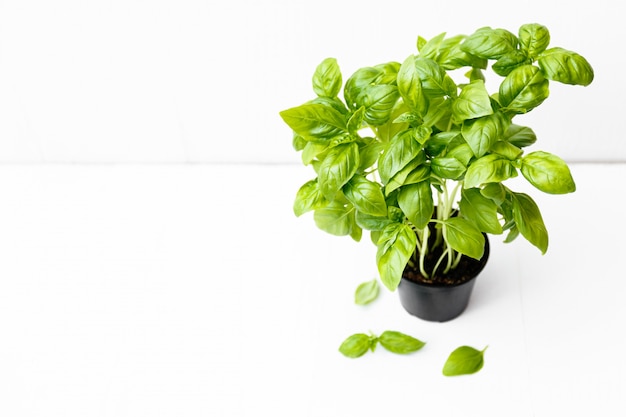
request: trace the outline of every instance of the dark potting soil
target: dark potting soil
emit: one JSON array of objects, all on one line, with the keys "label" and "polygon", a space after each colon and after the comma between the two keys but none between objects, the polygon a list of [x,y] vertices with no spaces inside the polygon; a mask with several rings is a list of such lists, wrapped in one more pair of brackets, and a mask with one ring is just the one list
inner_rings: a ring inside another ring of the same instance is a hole
[{"label": "dark potting soil", "polygon": [[[452,286],[461,284],[475,277],[482,270],[488,259],[489,253],[489,244],[485,235],[486,242],[485,251],[483,257],[479,260],[463,255],[457,267],[451,270],[446,274],[442,274],[448,259],[443,260],[434,276],[430,278],[425,278],[420,272],[418,262],[415,262],[415,267],[407,265],[403,273],[403,278],[419,283],[437,285]],[[426,271],[432,271],[442,254],[442,248],[439,246],[431,251],[425,258],[424,264]],[[430,236],[431,242],[431,246],[434,242],[434,229]]]},{"label": "dark potting soil", "polygon": [[[415,268],[407,265],[403,273],[403,278],[408,279],[415,282],[429,284],[451,286],[461,284],[475,277],[482,268],[487,259],[484,256],[480,261],[463,255],[457,268],[451,270],[445,275],[439,272],[429,279],[423,277],[417,264]],[[435,251],[425,257],[425,267],[426,271],[432,271],[441,254],[441,251]],[[443,270],[445,266],[440,265],[438,271]]]}]

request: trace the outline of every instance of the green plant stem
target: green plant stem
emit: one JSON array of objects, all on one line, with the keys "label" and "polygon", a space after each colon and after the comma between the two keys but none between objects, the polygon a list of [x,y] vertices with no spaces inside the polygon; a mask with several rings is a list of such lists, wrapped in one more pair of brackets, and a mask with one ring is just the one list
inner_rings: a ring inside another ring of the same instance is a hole
[{"label": "green plant stem", "polygon": [[[461,181],[457,181],[453,189],[450,191],[445,182],[443,189],[445,193],[445,202],[444,221],[451,217],[454,209],[455,200],[462,183]],[[443,273],[447,273],[458,265],[457,255],[455,255],[456,251],[455,252],[453,248],[446,244],[446,246],[444,249],[444,254],[447,254],[447,265]]]},{"label": "green plant stem", "polygon": [[452,267],[454,269],[458,266],[462,258],[462,253],[458,252],[455,260]]},{"label": "green plant stem", "polygon": [[444,273],[448,273],[453,266],[454,250],[448,244],[447,249],[447,266],[445,270],[444,269]]},{"label": "green plant stem", "polygon": [[[436,239],[434,243],[433,247],[437,247],[441,245],[443,242],[443,236],[441,230],[442,229],[436,229]],[[438,220],[442,220],[441,215],[442,217],[442,209],[439,208],[442,206],[442,198],[440,193],[437,193],[438,204],[437,205],[437,218]]]},{"label": "green plant stem", "polygon": [[444,220],[448,219],[450,215],[450,211],[449,208],[450,202],[449,191],[447,185],[447,181],[444,181],[442,186],[443,192],[443,205],[442,220]]},{"label": "green plant stem", "polygon": [[424,228],[423,232],[422,245],[420,249],[420,257],[419,261],[420,271],[425,278],[429,278],[429,274],[425,271],[425,257],[428,251],[429,229],[428,225]]},{"label": "green plant stem", "polygon": [[437,270],[441,264],[443,260],[447,255],[447,251],[444,251],[433,269],[432,274],[434,276]]},{"label": "green plant stem", "polygon": [[422,236],[419,234],[422,233],[422,230],[418,229],[411,223],[410,225],[411,227],[414,231],[416,235],[417,243],[417,245],[416,245],[418,249],[421,247],[422,243]]},{"label": "green plant stem", "polygon": [[461,181],[457,182],[451,193],[449,194],[448,199],[448,219],[451,215],[453,210],[454,202],[455,198],[462,183]]}]

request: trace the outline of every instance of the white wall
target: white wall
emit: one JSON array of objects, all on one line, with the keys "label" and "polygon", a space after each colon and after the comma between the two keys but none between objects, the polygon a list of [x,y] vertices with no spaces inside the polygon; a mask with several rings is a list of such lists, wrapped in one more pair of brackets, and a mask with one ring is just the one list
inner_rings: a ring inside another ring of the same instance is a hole
[{"label": "white wall", "polygon": [[299,161],[290,144],[290,132],[278,117],[278,111],[311,99],[310,77],[317,63],[327,56],[336,56],[346,76],[359,67],[392,60],[399,61],[414,52],[417,34],[428,38],[446,30],[450,34],[469,33],[481,26],[503,27],[515,32],[522,23],[539,22],[551,29],[552,45],[574,50],[585,56],[595,68],[596,78],[592,86],[564,88],[554,85],[550,99],[520,122],[532,126],[540,137],[541,148],[558,154],[571,161],[626,161],[626,142],[618,125],[623,120],[621,101],[626,92],[621,75],[625,66],[622,40],[626,38],[624,3],[611,0],[556,2],[534,0],[505,2],[499,0],[407,1],[278,0],[267,2],[248,0],[149,0],[6,0],[0,3],[0,162],[236,162],[287,163]]}]

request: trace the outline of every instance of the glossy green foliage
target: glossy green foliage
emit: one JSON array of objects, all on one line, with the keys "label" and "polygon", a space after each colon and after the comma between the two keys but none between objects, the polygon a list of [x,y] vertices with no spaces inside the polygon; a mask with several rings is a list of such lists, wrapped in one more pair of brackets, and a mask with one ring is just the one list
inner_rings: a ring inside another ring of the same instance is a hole
[{"label": "glossy green foliage", "polygon": [[337,96],[341,90],[342,84],[342,74],[335,58],[327,58],[321,63],[317,67],[313,76],[313,89],[316,94],[321,97],[326,97],[333,98]]},{"label": "glossy green foliage", "polygon": [[379,293],[379,285],[377,279],[373,279],[373,280],[361,283],[357,288],[355,292],[355,304],[360,305],[366,305],[374,301],[378,297]]},{"label": "glossy green foliage", "polygon": [[482,369],[484,365],[484,355],[486,348],[481,351],[469,346],[461,346],[453,351],[449,356],[445,363],[442,371],[444,376],[458,376],[476,373]]},{"label": "glossy green foliage", "polygon": [[376,337],[373,337],[366,334],[361,333],[357,333],[350,336],[342,342],[338,350],[345,356],[351,358],[357,358],[363,356],[369,349],[375,350]]},{"label": "glossy green foliage", "polygon": [[409,354],[421,349],[426,343],[409,335],[396,331],[388,331],[383,332],[379,337],[373,334],[368,335],[363,333],[354,334],[345,339],[340,346],[339,351],[345,356],[351,358],[357,358],[363,356],[369,350],[374,352],[378,344],[390,352],[403,355]]},{"label": "glossy green foliage", "polygon": [[562,48],[551,48],[540,55],[538,62],[540,68],[548,79],[566,84],[587,86],[593,81],[594,75],[593,69],[584,57],[574,52],[568,51]]},{"label": "glossy green foliage", "polygon": [[379,338],[379,343],[387,350],[393,353],[400,354],[407,354],[412,353],[422,348],[425,344],[425,342],[397,331],[384,331]]},{"label": "glossy green foliage", "polygon": [[[551,45],[551,34],[545,26],[529,22],[515,32],[498,28],[483,27],[468,35],[448,36],[442,33],[429,39],[418,37],[416,50],[399,60],[360,68],[345,80],[336,59],[328,57],[318,65],[312,76],[313,98],[301,105],[283,111],[279,114],[293,132],[291,144],[301,155],[303,164],[311,166],[316,174],[297,191],[293,211],[298,217],[312,211],[316,226],[329,233],[361,240],[363,230],[370,231],[370,240],[377,246],[376,261],[382,284],[393,291],[397,286],[408,263],[427,277],[448,272],[457,266],[462,255],[478,259],[484,252],[484,233],[505,235],[505,243],[521,235],[543,253],[548,248],[548,234],[538,207],[529,195],[513,192],[505,183],[520,174],[538,190],[554,195],[575,192],[575,184],[567,164],[556,155],[536,150],[526,154],[526,148],[537,144],[537,136],[531,128],[514,123],[514,117],[534,110],[550,96],[550,82],[584,86],[589,85],[595,76],[591,65],[580,54]],[[424,270],[424,257],[435,249],[427,246],[433,243],[441,246],[442,259],[433,270]],[[485,75],[500,77],[495,91],[488,91]],[[436,233],[436,239],[429,239],[430,233]],[[465,72],[466,78],[454,78]]]},{"label": "glossy green foliage", "polygon": [[485,240],[480,230],[473,221],[465,218],[457,217],[451,217],[443,222],[443,235],[446,240],[453,249],[470,257],[479,260],[482,258],[485,245]]},{"label": "glossy green foliage", "polygon": [[415,232],[408,224],[402,223],[391,223],[382,230],[377,242],[378,248],[376,256],[376,260],[381,280],[388,289],[393,290],[397,287],[401,279],[403,270],[406,266],[409,259],[415,251],[417,240]]},{"label": "glossy green foliage", "polygon": [[572,193],[577,189],[568,167],[562,159],[549,153],[541,151],[537,151],[529,154],[521,159],[521,172],[528,181],[540,190],[552,194],[561,194]]}]

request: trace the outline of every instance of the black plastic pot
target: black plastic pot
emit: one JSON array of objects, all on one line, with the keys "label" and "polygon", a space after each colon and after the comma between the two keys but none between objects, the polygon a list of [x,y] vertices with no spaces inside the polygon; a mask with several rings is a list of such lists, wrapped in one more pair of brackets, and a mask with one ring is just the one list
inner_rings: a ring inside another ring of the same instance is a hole
[{"label": "black plastic pot", "polygon": [[486,264],[489,256],[489,242],[486,237],[484,254],[479,262],[472,278],[458,285],[439,285],[420,283],[404,278],[401,281],[398,288],[401,304],[408,313],[422,319],[429,321],[443,322],[451,320],[457,317],[466,309],[477,277]]}]

